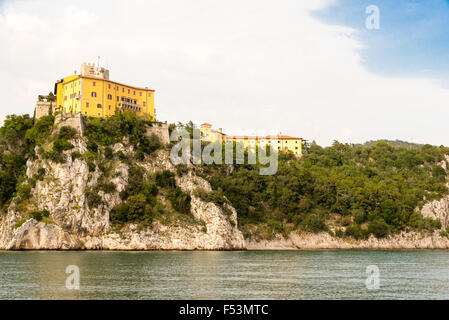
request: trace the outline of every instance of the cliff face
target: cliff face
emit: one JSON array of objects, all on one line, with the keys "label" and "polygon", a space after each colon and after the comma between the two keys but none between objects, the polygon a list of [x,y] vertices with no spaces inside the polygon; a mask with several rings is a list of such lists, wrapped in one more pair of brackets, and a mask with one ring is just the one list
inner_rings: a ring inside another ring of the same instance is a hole
[{"label": "cliff face", "polygon": [[[203,249],[207,250],[240,249],[245,247],[244,239],[238,228],[236,211],[230,206],[226,211],[213,203],[203,201],[193,193],[199,186],[206,191],[211,191],[209,183],[190,172],[176,179],[176,185],[191,196],[191,212],[196,223],[187,223],[175,221],[169,224],[155,221],[149,226],[143,227],[137,224],[128,224],[119,230],[110,225],[109,216],[112,208],[122,202],[119,193],[127,187],[129,168],[127,164],[119,162],[114,166],[111,181],[115,186],[115,191],[111,193],[99,192],[102,201],[98,208],[89,209],[86,193],[86,188],[95,186],[100,178],[98,170],[90,173],[86,162],[83,158],[72,159],[69,153],[75,151],[83,154],[86,150],[86,143],[81,139],[71,140],[74,147],[67,155],[67,161],[63,163],[56,163],[40,158],[27,162],[27,176],[30,180],[43,167],[46,173],[44,178],[36,183],[25,209],[48,210],[50,216],[44,221],[38,221],[24,213],[24,207],[13,203],[0,222],[0,249],[100,249],[123,250],[176,249]],[[164,170],[175,171],[175,167],[170,163],[168,152],[160,150],[139,164],[148,173]],[[124,142],[112,146],[115,152],[121,151],[128,155],[133,155],[133,149]]]},{"label": "cliff face", "polygon": [[[120,192],[126,189],[129,183],[130,165],[125,161],[115,161],[108,181],[115,185],[115,191],[108,193],[99,190],[100,204],[97,208],[89,208],[87,190],[96,186],[103,177],[98,167],[90,173],[88,163],[81,157],[71,158],[70,152],[86,153],[87,149],[85,140],[81,138],[71,140],[74,148],[65,152],[67,159],[65,163],[56,163],[38,156],[36,160],[28,160],[26,173],[27,179],[32,179],[44,168],[46,174],[34,184],[29,198],[26,202],[13,201],[6,214],[0,216],[0,249],[14,250],[25,249],[59,249],[63,250],[78,249],[131,250],[228,250],[251,249],[415,249],[449,249],[449,238],[439,233],[449,227],[449,196],[426,203],[421,210],[422,216],[441,220],[442,228],[429,235],[410,232],[378,239],[372,236],[366,240],[333,237],[327,233],[310,234],[294,232],[287,238],[278,236],[271,240],[245,240],[238,227],[237,214],[234,208],[226,204],[219,206],[214,203],[202,200],[195,191],[199,188],[207,193],[212,191],[209,182],[195,175],[191,169],[181,175],[177,174],[175,179],[177,187],[191,196],[191,217],[189,221],[184,220],[175,215],[170,221],[155,220],[149,225],[130,223],[118,228],[110,223],[111,209],[121,203]],[[159,150],[137,163],[147,175],[166,170],[176,173],[176,168],[170,161],[168,151]],[[113,153],[122,153],[134,160],[135,152],[125,138],[122,142],[112,146]],[[49,216],[39,221],[29,215],[30,210],[48,210]]]}]

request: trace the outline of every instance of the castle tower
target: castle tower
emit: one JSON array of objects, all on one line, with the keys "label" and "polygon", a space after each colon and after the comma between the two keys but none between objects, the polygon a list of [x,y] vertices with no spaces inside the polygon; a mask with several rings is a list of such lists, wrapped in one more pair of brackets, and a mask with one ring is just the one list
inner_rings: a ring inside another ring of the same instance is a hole
[{"label": "castle tower", "polygon": [[101,78],[105,80],[109,80],[109,70],[102,67],[96,66],[92,63],[88,63],[84,62],[83,64],[82,62],[80,74],[82,76],[93,76]]}]

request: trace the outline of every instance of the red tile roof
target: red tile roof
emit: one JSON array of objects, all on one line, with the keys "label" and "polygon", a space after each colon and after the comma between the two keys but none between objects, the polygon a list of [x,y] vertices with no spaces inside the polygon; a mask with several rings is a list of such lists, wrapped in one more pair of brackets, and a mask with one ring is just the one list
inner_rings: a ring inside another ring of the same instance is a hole
[{"label": "red tile roof", "polygon": [[287,140],[299,140],[303,138],[289,136],[283,135],[273,135],[271,136],[226,136],[226,139],[242,139],[253,140],[268,139]]}]

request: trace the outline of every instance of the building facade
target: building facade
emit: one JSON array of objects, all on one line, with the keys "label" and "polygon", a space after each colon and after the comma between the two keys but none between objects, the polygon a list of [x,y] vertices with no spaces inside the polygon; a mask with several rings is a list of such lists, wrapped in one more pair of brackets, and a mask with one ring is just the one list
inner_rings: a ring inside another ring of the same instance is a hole
[{"label": "building facade", "polygon": [[295,137],[278,134],[280,135],[262,136],[225,136],[225,142],[234,142],[238,143],[243,144],[244,148],[254,147],[256,146],[265,145],[279,151],[289,151],[298,156],[302,155],[302,138]]},{"label": "building facade", "polygon": [[154,95],[155,91],[151,89],[132,86],[109,80],[109,70],[102,68],[96,67],[92,64],[83,63],[81,67],[81,71],[79,75],[73,75],[57,81],[55,85],[56,101],[57,108],[67,113],[80,113],[85,116],[100,117],[108,117],[114,114],[116,110],[131,110],[137,114],[145,117],[151,121],[155,121],[154,100]]},{"label": "building facade", "polygon": [[221,128],[220,127],[218,131],[213,129],[212,130],[212,125],[208,123],[204,123],[200,126],[201,136],[203,141],[211,142],[222,141],[224,140],[225,134],[223,133]]},{"label": "building facade", "polygon": [[201,132],[202,140],[208,142],[214,142],[218,141],[227,142],[235,142],[243,145],[244,148],[257,147],[255,146],[264,145],[269,146],[275,150],[282,151],[289,151],[298,156],[302,156],[302,138],[283,135],[280,133],[279,135],[263,136],[233,136],[224,134],[221,129],[217,130],[212,129],[212,125],[208,123],[204,123],[200,126]]}]

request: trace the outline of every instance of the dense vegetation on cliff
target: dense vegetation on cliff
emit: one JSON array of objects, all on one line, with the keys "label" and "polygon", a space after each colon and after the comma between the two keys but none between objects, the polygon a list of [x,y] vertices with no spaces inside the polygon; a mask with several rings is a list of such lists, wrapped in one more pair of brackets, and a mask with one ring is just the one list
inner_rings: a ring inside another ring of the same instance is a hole
[{"label": "dense vegetation on cliff", "polygon": [[325,148],[313,144],[299,160],[288,154],[281,154],[277,174],[270,176],[261,176],[255,166],[239,165],[231,172],[222,166],[203,166],[204,173],[218,193],[223,193],[237,210],[240,224],[246,236],[255,235],[266,238],[277,232],[287,233],[295,228],[314,232],[327,231],[338,236],[351,236],[355,238],[366,238],[371,234],[381,237],[404,230],[431,231],[441,227],[440,221],[425,219],[416,210],[427,200],[436,199],[447,193],[446,183],[446,172],[441,165],[446,161],[444,155],[449,154],[449,148],[424,145],[416,148],[394,147],[385,142],[367,146],[356,146],[335,142],[332,146]]}]

